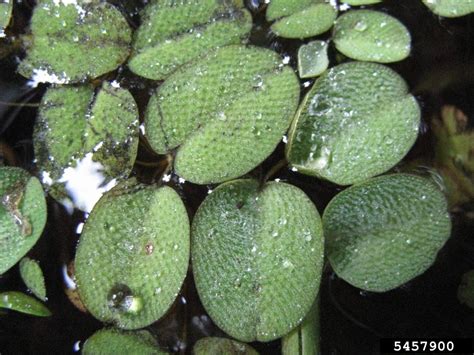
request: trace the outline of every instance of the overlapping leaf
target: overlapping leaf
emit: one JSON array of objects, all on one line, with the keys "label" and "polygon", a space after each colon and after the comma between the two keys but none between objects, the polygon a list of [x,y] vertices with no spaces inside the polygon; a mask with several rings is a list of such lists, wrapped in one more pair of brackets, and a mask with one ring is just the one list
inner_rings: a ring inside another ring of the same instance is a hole
[{"label": "overlapping leaf", "polygon": [[46,301],[46,290],[44,278],[43,273],[38,262],[32,259],[26,257],[21,260],[19,265],[21,278],[32,293],[37,297],[43,301]]},{"label": "overlapping leaf", "polygon": [[474,12],[474,0],[422,0],[425,5],[432,11],[436,14],[440,16],[449,17],[458,17],[462,16],[467,15]]}]

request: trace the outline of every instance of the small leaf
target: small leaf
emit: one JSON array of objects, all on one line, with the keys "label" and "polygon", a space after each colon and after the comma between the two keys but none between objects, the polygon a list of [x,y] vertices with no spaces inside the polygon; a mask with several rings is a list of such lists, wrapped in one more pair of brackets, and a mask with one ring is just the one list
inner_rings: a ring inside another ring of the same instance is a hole
[{"label": "small leaf", "polygon": [[4,273],[20,260],[35,244],[41,235],[46,223],[47,213],[47,209],[43,191],[40,182],[36,178],[31,176],[23,169],[12,167],[0,167],[0,195],[1,199],[0,208],[0,274]]},{"label": "small leaf", "polygon": [[281,337],[298,325],[309,310],[318,292],[323,262],[323,240],[319,214],[313,204],[301,190],[289,184],[271,182],[260,188],[256,180],[235,180],[221,185],[205,199],[197,211],[192,226],[192,252],[193,274],[200,299],[211,318],[224,332],[241,341],[268,341]]},{"label": "small leaf", "polygon": [[383,173],[399,162],[409,150],[417,138],[420,119],[420,109],[414,97],[409,94],[405,81],[395,72],[389,68],[375,63],[353,62],[336,66],[325,73],[318,79],[303,101],[290,129],[287,151],[287,157],[292,166],[306,174],[320,177],[341,185],[347,185],[363,181],[372,176]]},{"label": "small leaf", "polygon": [[298,51],[298,70],[300,78],[307,78],[319,76],[321,74],[328,68],[329,62],[327,51],[327,42],[323,41],[313,41],[301,46]]},{"label": "small leaf", "polygon": [[175,170],[178,175],[185,179],[198,184],[217,183],[239,177],[253,169],[271,154],[288,128],[299,99],[299,83],[292,69],[284,67],[279,56],[270,50],[255,47],[229,46],[215,51],[198,61],[182,68],[169,77],[151,98],[145,116],[145,125],[148,141],[156,152],[162,154],[177,149],[175,161]]},{"label": "small leaf", "polygon": [[185,63],[192,61],[213,49],[231,44],[239,44],[250,32],[252,25],[252,18],[249,12],[243,8],[243,1],[235,0],[230,1],[212,0],[196,0],[177,3],[163,0],[158,0],[148,5],[142,14],[142,23],[135,36],[134,43],[134,52],[129,63],[129,67],[134,73],[147,78],[161,81]]},{"label": "small leaf", "polygon": [[49,0],[40,0],[34,10],[31,22],[32,42],[26,44],[27,57],[20,63],[18,71],[21,75],[38,80],[35,76],[46,77],[48,82],[65,83],[79,82],[94,78],[114,70],[128,57],[131,40],[131,30],[126,21],[118,9],[105,2],[82,0],[75,1]]},{"label": "small leaf", "polygon": [[94,207],[84,226],[77,250],[75,262],[77,285],[81,300],[93,316],[104,322],[111,323],[121,328],[130,329],[145,327],[160,318],[168,309],[176,298],[187,271],[189,256],[189,222],[186,210],[178,194],[168,186],[160,188],[138,184],[133,180],[123,182],[105,194]]},{"label": "small leaf", "polygon": [[394,174],[374,178],[361,184],[350,187],[337,195],[324,210],[323,221],[328,258],[337,275],[354,286],[368,291],[383,292],[396,288],[421,274],[432,265],[438,252],[450,236],[451,224],[444,195],[430,180],[413,175],[403,174]]},{"label": "small leaf", "polygon": [[377,62],[384,63],[396,62],[404,59],[409,55],[411,47],[411,37],[409,32],[405,26],[395,18],[391,16],[381,12],[369,10],[354,10],[346,13],[337,19],[334,29],[334,42],[338,50],[345,55],[356,60]]},{"label": "small leaf", "polygon": [[[292,0],[273,0],[270,4],[267,11],[267,20],[277,19],[271,27],[272,31],[278,36],[286,38],[303,38],[312,37],[323,33],[327,31],[332,27],[337,16],[337,10],[330,4],[323,1],[302,1],[301,4]],[[273,10],[272,7],[278,7],[278,10]]]},{"label": "small leaf", "polygon": [[342,3],[345,3],[352,6],[369,5],[379,3],[383,1],[381,0],[342,0]]},{"label": "small leaf", "polygon": [[126,354],[130,355],[155,354],[168,354],[165,352],[160,350],[156,341],[151,334],[151,333],[145,330],[137,331],[124,331],[112,328],[107,329],[102,329],[93,334],[90,338],[87,339],[82,350],[82,355],[87,355]]},{"label": "small leaf", "polygon": [[196,342],[193,348],[193,354],[196,355],[224,354],[229,354],[236,355],[240,354],[245,355],[258,355],[258,352],[250,346],[244,343],[239,342],[231,339],[214,337],[207,337],[201,339]]},{"label": "small leaf", "polygon": [[471,270],[463,274],[462,278],[461,283],[458,288],[457,295],[459,302],[473,309],[474,309],[474,270]]},{"label": "small leaf", "polygon": [[0,3],[0,38],[5,37],[5,33],[4,32],[5,28],[9,25],[13,7],[13,0],[4,0],[4,1]]},{"label": "small leaf", "polygon": [[51,313],[47,307],[42,303],[34,298],[24,294],[20,292],[13,291],[9,291],[0,293],[0,308],[8,309],[27,314],[36,316],[45,317],[51,316]]},{"label": "small leaf", "polygon": [[434,13],[440,16],[447,17],[460,17],[474,12],[474,0],[422,0],[425,5]]},{"label": "small leaf", "polygon": [[96,95],[91,86],[71,87],[52,87],[48,89],[41,102],[35,127],[34,138],[35,155],[38,160],[39,171],[44,185],[48,188],[50,194],[59,201],[64,201],[69,195],[79,209],[89,212],[102,193],[111,188],[117,179],[127,178],[130,173],[137,154],[139,130],[138,112],[135,101],[129,92],[125,89],[114,87],[105,81]]},{"label": "small leaf", "polygon": [[34,260],[24,256],[19,265],[20,273],[22,279],[26,285],[34,295],[43,301],[46,301],[46,290],[44,278],[43,273],[40,267],[38,262]]}]

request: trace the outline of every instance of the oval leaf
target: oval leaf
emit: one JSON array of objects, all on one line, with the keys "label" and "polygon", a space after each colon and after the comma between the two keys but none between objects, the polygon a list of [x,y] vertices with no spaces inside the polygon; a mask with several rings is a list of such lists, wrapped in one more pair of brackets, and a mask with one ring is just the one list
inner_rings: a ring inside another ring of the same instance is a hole
[{"label": "oval leaf", "polygon": [[196,355],[223,354],[230,354],[235,355],[239,354],[246,355],[258,355],[258,352],[250,346],[244,343],[238,342],[234,340],[225,338],[210,337],[200,339],[196,342],[193,348],[193,354]]},{"label": "oval leaf", "polygon": [[186,1],[177,3],[163,0],[159,0],[148,5],[142,15],[142,23],[135,36],[134,43],[134,52],[129,63],[130,70],[139,75],[151,79],[162,80],[182,65],[195,59],[213,49],[227,45],[240,43],[242,39],[247,37],[252,27],[252,18],[249,12],[244,9],[241,1],[201,0]]},{"label": "oval leaf", "polygon": [[19,168],[9,167],[0,167],[0,194],[1,198],[0,213],[0,274],[4,273],[21,259],[35,244],[41,235],[46,223],[47,213],[47,209],[43,191],[40,182],[36,178],[29,175],[26,171]]},{"label": "oval leaf", "polygon": [[19,268],[21,277],[25,284],[30,290],[34,295],[43,301],[46,301],[46,291],[45,282],[44,278],[43,273],[37,261],[26,257],[20,261]]},{"label": "oval leaf", "polygon": [[189,256],[189,222],[186,210],[178,194],[169,187],[159,188],[137,184],[132,180],[123,182],[105,194],[95,206],[84,226],[77,250],[75,264],[77,284],[81,300],[92,315],[104,322],[112,322],[120,328],[133,329],[144,327],[159,319],[171,305],[178,293],[187,271]]},{"label": "oval leaf", "polygon": [[146,134],[149,142],[155,151],[161,154],[177,149],[175,167],[176,173],[185,179],[198,184],[216,183],[241,176],[255,167],[271,154],[287,129],[299,99],[299,83],[291,68],[284,67],[279,56],[274,52],[256,47],[228,46],[214,52],[197,62],[184,67],[169,77],[152,97],[148,106],[145,119]]},{"label": "oval leaf", "polygon": [[36,316],[45,317],[51,316],[51,313],[45,305],[39,301],[34,298],[24,294],[20,292],[12,291],[0,293],[0,308],[8,309],[27,314]]},{"label": "oval leaf", "polygon": [[372,176],[383,173],[399,162],[408,151],[416,140],[420,119],[420,109],[414,97],[408,93],[407,85],[397,73],[387,67],[374,63],[352,62],[334,67],[319,78],[305,98],[297,114],[290,130],[287,148],[287,157],[291,164],[303,173],[320,177],[341,185],[347,185],[363,181]]},{"label": "oval leaf", "polygon": [[328,68],[329,62],[327,51],[328,46],[327,42],[323,41],[313,41],[301,46],[298,51],[298,70],[300,78],[308,78],[317,76],[321,74]]},{"label": "oval leaf", "polygon": [[310,200],[299,188],[283,183],[269,183],[260,189],[258,182],[251,180],[237,180],[220,186],[206,198],[196,213],[192,227],[192,252],[193,272],[200,299],[212,319],[222,330],[241,341],[269,341],[282,336],[298,325],[309,310],[318,292],[323,262],[323,248],[322,229],[318,212]]},{"label": "oval leaf", "polygon": [[474,0],[423,0],[423,2],[431,11],[440,16],[447,17],[458,17],[462,16],[467,15],[474,12]]},{"label": "oval leaf", "polygon": [[138,112],[135,101],[127,90],[113,86],[105,81],[96,95],[90,86],[76,87],[55,87],[48,89],[42,100],[35,126],[34,141],[35,153],[43,183],[55,199],[62,202],[68,195],[79,209],[89,212],[102,194],[116,183],[116,179],[122,179],[128,176],[132,169],[137,154],[139,130]]},{"label": "oval leaf", "polygon": [[324,212],[323,221],[328,258],[337,275],[352,285],[368,291],[383,292],[396,288],[421,274],[433,264],[437,254],[450,235],[451,225],[445,198],[439,189],[428,179],[408,174],[394,174],[379,177],[349,188],[338,194],[329,204]]},{"label": "oval leaf", "polygon": [[409,32],[405,26],[395,18],[391,16],[381,12],[369,10],[358,10],[356,11],[350,11],[339,17],[336,22],[334,30],[334,42],[338,50],[345,55],[356,60],[386,63],[399,61],[404,59],[409,55],[411,47],[411,37]]},{"label": "oval leaf", "polygon": [[90,338],[87,339],[82,350],[82,355],[117,354],[141,355],[144,354],[168,354],[160,350],[156,341],[150,333],[146,330],[138,331],[124,331],[111,328],[109,329],[102,329],[93,334]]},{"label": "oval leaf", "polygon": [[20,64],[18,70],[20,74],[28,78],[32,77],[36,81],[43,81],[61,83],[69,83],[82,81],[93,78],[114,70],[128,57],[131,40],[131,30],[126,21],[117,8],[105,2],[81,0],[76,1],[56,0],[40,0],[34,10],[31,21],[32,43],[26,43],[27,56]]}]

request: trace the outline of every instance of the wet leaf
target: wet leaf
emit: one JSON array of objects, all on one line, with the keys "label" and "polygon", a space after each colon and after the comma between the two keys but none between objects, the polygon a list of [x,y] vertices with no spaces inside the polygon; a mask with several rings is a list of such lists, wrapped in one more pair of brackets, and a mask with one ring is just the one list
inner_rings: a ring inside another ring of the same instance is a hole
[{"label": "wet leaf", "polygon": [[298,70],[300,78],[307,78],[319,76],[321,74],[328,68],[329,62],[327,51],[327,42],[323,41],[313,41],[301,46],[298,51]]},{"label": "wet leaf", "polygon": [[189,222],[186,210],[178,194],[169,187],[144,186],[131,180],[120,184],[105,194],[96,205],[85,223],[76,254],[75,264],[77,285],[81,299],[91,314],[103,322],[112,323],[120,328],[133,329],[144,327],[159,319],[168,309],[177,296],[187,271],[189,255]]},{"label": "wet leaf", "polygon": [[32,297],[24,294],[20,292],[13,291],[9,291],[0,293],[0,308],[3,308],[27,314],[36,316],[45,317],[51,316],[51,313],[45,305],[39,301]]},{"label": "wet leaf", "polygon": [[105,2],[81,0],[74,1],[58,0],[40,0],[34,10],[30,27],[32,35],[32,41],[25,43],[27,56],[19,65],[18,72],[25,77],[35,79],[36,76],[47,77],[46,81],[50,82],[65,83],[79,82],[94,78],[114,70],[128,57],[131,40],[131,30],[119,10]]},{"label": "wet leaf", "polygon": [[4,273],[19,261],[35,244],[41,235],[46,224],[47,212],[46,203],[40,182],[34,177],[30,176],[28,172],[19,168],[11,167],[0,167],[0,194],[1,198],[0,211],[0,274]]},{"label": "wet leaf", "polygon": [[471,270],[463,274],[462,279],[457,292],[457,295],[459,302],[473,309],[474,309],[474,270]]},{"label": "wet leaf", "polygon": [[447,17],[458,17],[462,16],[467,15],[474,12],[474,0],[422,0],[423,2],[431,11],[440,16]]},{"label": "wet leaf", "polygon": [[148,5],[142,14],[142,24],[135,35],[134,44],[134,52],[129,63],[130,70],[139,75],[151,79],[162,80],[185,63],[192,61],[213,49],[231,44],[238,44],[249,35],[252,25],[252,18],[250,14],[243,6],[243,2],[239,0],[226,1],[216,0],[195,0],[175,3],[165,0],[158,0]]},{"label": "wet leaf", "polygon": [[45,282],[44,278],[43,273],[38,262],[34,260],[27,257],[24,257],[19,264],[19,268],[21,277],[25,284],[34,295],[43,301],[46,301],[46,291]]},{"label": "wet leaf", "polygon": [[160,350],[156,341],[150,333],[146,330],[136,331],[124,331],[112,328],[99,330],[87,339],[82,350],[83,355],[129,354],[129,355],[156,354],[166,354],[168,353]]},{"label": "wet leaf", "polygon": [[315,36],[323,33],[329,30],[333,25],[337,15],[337,9],[326,1],[320,0],[316,0],[310,1],[306,0],[302,1],[284,0],[272,0],[268,7],[266,16],[268,21],[276,20],[271,27],[272,31],[278,36],[288,38],[305,38]]},{"label": "wet leaf", "polygon": [[175,170],[182,178],[198,184],[214,183],[232,179],[243,175],[255,167],[271,154],[288,128],[292,115],[296,109],[299,97],[299,84],[293,70],[283,65],[279,56],[272,51],[255,47],[229,46],[211,53],[197,62],[183,67],[167,79],[150,100],[145,117],[146,134],[150,144],[156,152],[162,154],[176,149]]},{"label": "wet leaf", "polygon": [[13,0],[7,0],[0,3],[0,38],[5,37],[4,29],[5,31],[5,29],[9,24],[12,13],[13,4]]},{"label": "wet leaf", "polygon": [[345,3],[354,6],[367,5],[374,4],[382,2],[382,0],[342,0],[342,3]]},{"label": "wet leaf", "polygon": [[231,339],[214,337],[207,337],[201,339],[194,344],[193,351],[194,355],[224,354],[229,355],[235,355],[239,354],[246,355],[258,355],[258,352],[249,345]]},{"label": "wet leaf", "polygon": [[200,299],[211,318],[224,332],[241,341],[268,341],[281,337],[298,325],[309,310],[318,292],[323,262],[323,239],[319,214],[313,204],[301,190],[289,184],[272,182],[260,187],[255,180],[235,180],[221,185],[205,199],[195,215],[192,227],[192,253],[193,273]]},{"label": "wet leaf", "polygon": [[409,32],[405,26],[397,19],[382,12],[370,10],[354,10],[346,13],[337,19],[334,29],[334,42],[338,50],[345,55],[353,59],[364,61],[387,63],[399,61],[404,59],[409,55],[411,47],[411,37]]},{"label": "wet leaf", "polygon": [[328,258],[337,275],[354,286],[368,291],[383,292],[396,288],[421,274],[432,265],[438,252],[450,236],[451,224],[444,195],[430,180],[413,175],[403,174],[394,174],[374,178],[361,184],[350,187],[337,195],[327,206],[323,216],[323,222]]},{"label": "wet leaf", "polygon": [[35,152],[43,184],[48,188],[50,194],[60,202],[70,196],[77,208],[89,212],[102,193],[109,189],[119,180],[128,176],[131,171],[137,154],[139,130],[138,111],[134,99],[127,90],[115,87],[105,81],[96,95],[91,86],[71,87],[53,87],[48,89],[41,102],[35,128],[34,138]]},{"label": "wet leaf", "polygon": [[376,63],[353,62],[337,66],[329,70],[318,79],[303,101],[290,130],[287,148],[287,157],[293,167],[306,174],[320,177],[341,185],[347,185],[363,181],[372,176],[380,174],[388,170],[400,161],[409,150],[417,138],[420,119],[420,109],[414,97],[409,94],[405,81],[395,72],[389,68]]}]

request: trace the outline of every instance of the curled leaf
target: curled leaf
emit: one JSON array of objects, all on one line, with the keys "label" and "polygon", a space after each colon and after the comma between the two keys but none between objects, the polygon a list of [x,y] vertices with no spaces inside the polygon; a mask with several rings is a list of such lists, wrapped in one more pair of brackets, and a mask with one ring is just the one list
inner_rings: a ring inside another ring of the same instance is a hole
[{"label": "curled leaf", "polygon": [[338,194],[329,204],[324,211],[323,222],[328,258],[337,275],[354,286],[368,291],[383,292],[396,288],[421,274],[432,265],[438,252],[450,236],[451,224],[444,195],[430,180],[413,175],[403,174],[394,174],[375,178],[349,188]]},{"label": "curled leaf", "polygon": [[41,302],[32,297],[31,297],[20,292],[13,291],[9,291],[0,293],[0,308],[3,308],[35,316],[46,317],[51,316],[51,313],[47,307]]},{"label": "curled leaf", "polygon": [[34,295],[43,301],[46,301],[46,290],[44,278],[43,273],[40,267],[38,262],[34,260],[24,256],[19,265],[20,273],[22,279],[26,285]]},{"label": "curled leaf", "polygon": [[310,200],[299,188],[283,183],[269,183],[261,187],[254,180],[237,180],[220,185],[206,198],[196,213],[192,226],[192,253],[193,273],[200,299],[213,321],[228,334],[241,341],[269,341],[280,337],[298,325],[309,310],[318,292],[323,262],[323,248],[322,229],[318,212]]}]

